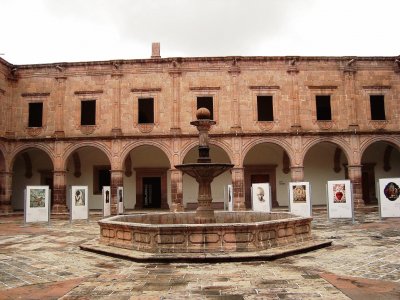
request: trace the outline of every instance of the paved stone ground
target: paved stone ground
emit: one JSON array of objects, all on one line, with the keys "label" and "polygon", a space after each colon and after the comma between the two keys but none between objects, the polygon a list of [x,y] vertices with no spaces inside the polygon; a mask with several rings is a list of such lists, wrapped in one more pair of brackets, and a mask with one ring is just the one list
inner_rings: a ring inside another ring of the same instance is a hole
[{"label": "paved stone ground", "polygon": [[314,211],[313,234],[321,239],[333,239],[333,246],[315,251],[267,262],[251,262],[200,264],[176,263],[170,264],[138,263],[100,255],[80,250],[79,245],[97,237],[99,230],[96,222],[99,217],[91,216],[90,222],[76,222],[70,225],[68,220],[53,219],[51,225],[39,224],[24,226],[21,215],[9,216],[0,216],[0,299],[187,299],[387,299],[400,299],[400,218],[380,220],[376,211],[358,215],[354,224],[349,220],[327,220],[325,210]]}]

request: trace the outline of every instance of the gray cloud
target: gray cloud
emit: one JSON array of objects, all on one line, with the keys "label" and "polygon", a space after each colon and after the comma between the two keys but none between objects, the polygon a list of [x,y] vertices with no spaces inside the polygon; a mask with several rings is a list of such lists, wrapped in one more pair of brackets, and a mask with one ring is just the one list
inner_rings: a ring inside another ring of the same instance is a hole
[{"label": "gray cloud", "polygon": [[250,55],[255,53],[253,49],[258,46],[258,43],[280,34],[285,30],[289,11],[293,11],[300,5],[305,5],[311,1],[293,1],[249,0],[245,1],[237,0],[204,0],[200,1],[188,0],[162,1],[164,0],[140,1],[118,0],[109,1],[103,0],[89,1],[73,0],[59,1],[45,0],[46,6],[50,13],[58,15],[61,19],[68,19],[72,22],[77,21],[94,22],[113,27],[123,40],[149,44],[153,41],[158,41],[162,43],[162,51],[181,53],[186,56]]}]

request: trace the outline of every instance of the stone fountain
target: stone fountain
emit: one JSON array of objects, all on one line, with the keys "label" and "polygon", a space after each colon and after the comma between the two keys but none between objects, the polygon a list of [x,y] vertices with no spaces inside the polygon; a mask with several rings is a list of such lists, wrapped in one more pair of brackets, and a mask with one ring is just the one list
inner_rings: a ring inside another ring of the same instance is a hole
[{"label": "stone fountain", "polygon": [[175,165],[176,168],[196,179],[199,185],[198,200],[198,207],[196,212],[141,213],[129,215],[120,215],[98,221],[100,228],[100,239],[81,245],[81,249],[141,261],[205,261],[260,260],[266,260],[316,249],[330,245],[330,241],[320,242],[313,240],[311,233],[311,224],[312,218],[299,217],[288,213],[270,213],[247,211],[228,212],[224,211],[214,211],[212,207],[211,183],[215,177],[232,168],[233,164],[212,163],[209,154],[209,142],[208,133],[211,126],[216,123],[210,119],[210,113],[206,108],[201,108],[196,112],[197,120],[190,122],[199,130],[199,155],[197,163]]},{"label": "stone fountain", "polygon": [[198,207],[196,211],[195,222],[198,223],[215,223],[216,221],[214,210],[211,205],[212,203],[211,184],[213,179],[229,169],[233,168],[234,164],[212,163],[209,154],[210,149],[208,133],[212,125],[214,125],[216,121],[210,120],[210,111],[205,108],[199,108],[196,114],[197,120],[190,123],[190,124],[195,126],[199,132],[199,144],[198,148],[199,156],[196,163],[176,165],[175,167],[184,173],[196,179],[199,185],[198,194]]}]

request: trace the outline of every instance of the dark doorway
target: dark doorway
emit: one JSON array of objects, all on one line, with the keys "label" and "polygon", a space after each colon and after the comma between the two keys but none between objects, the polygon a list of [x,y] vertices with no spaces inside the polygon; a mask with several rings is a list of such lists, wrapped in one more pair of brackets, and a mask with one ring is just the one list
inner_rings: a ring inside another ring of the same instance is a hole
[{"label": "dark doorway", "polygon": [[377,204],[378,202],[376,195],[375,180],[375,174],[374,170],[375,164],[373,163],[364,163],[362,167],[362,195],[364,202],[366,205],[371,204]]},{"label": "dark doorway", "polygon": [[161,177],[143,177],[143,189],[142,193],[143,197],[143,208],[161,208]]}]

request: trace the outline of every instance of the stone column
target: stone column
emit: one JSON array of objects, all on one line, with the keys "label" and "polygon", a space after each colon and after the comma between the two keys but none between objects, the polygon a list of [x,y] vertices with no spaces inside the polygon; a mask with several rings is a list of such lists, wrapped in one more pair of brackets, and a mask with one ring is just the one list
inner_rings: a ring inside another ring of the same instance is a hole
[{"label": "stone column", "polygon": [[171,185],[171,197],[172,203],[170,209],[173,212],[179,212],[184,211],[183,200],[183,188],[182,190],[183,183],[183,179],[182,172],[179,170],[175,169],[171,169],[170,175]]},{"label": "stone column", "polygon": [[115,93],[114,94],[113,104],[112,125],[112,133],[114,136],[118,136],[122,135],[121,122],[121,80],[122,74],[116,72],[111,75],[111,76],[113,80],[113,84]]},{"label": "stone column", "polygon": [[12,187],[12,172],[0,172],[0,213],[10,213],[13,211],[11,203]]},{"label": "stone column", "polygon": [[65,133],[64,132],[64,103],[66,87],[66,81],[67,77],[63,76],[60,76],[55,78],[57,82],[56,89],[56,97],[55,118],[55,129],[54,136],[57,137],[64,137]]},{"label": "stone column", "polygon": [[347,67],[344,71],[344,101],[343,105],[347,106],[349,124],[349,128],[351,131],[355,131],[358,129],[357,102],[355,82],[355,73],[356,73],[355,69],[351,67]]},{"label": "stone column", "polygon": [[290,167],[291,171],[291,180],[294,182],[299,182],[304,180],[304,167],[302,166],[292,166]]},{"label": "stone column", "polygon": [[233,197],[234,205],[234,209],[235,211],[239,211],[246,210],[245,201],[244,180],[244,169],[242,168],[233,168],[231,171],[232,177]]},{"label": "stone column", "polygon": [[53,176],[53,191],[52,189],[53,203],[51,209],[52,214],[53,213],[67,213],[68,211],[66,193],[66,171],[64,170],[56,170],[58,171],[54,171]]},{"label": "stone column", "polygon": [[289,67],[286,72],[290,75],[290,93],[289,100],[292,101],[292,116],[291,127],[293,131],[299,131],[301,127],[300,118],[300,106],[298,94],[298,84],[297,75],[299,71],[296,65],[296,59],[292,59],[290,63]]},{"label": "stone column", "polygon": [[117,215],[118,213],[118,206],[117,208],[118,202],[118,188],[119,186],[123,186],[123,179],[124,171],[122,170],[111,170],[111,188],[110,186],[111,192],[111,215]]},{"label": "stone column", "polygon": [[359,208],[363,208],[365,206],[362,197],[362,166],[360,165],[349,165],[348,168],[348,175],[353,187],[353,199],[354,207],[355,209]]},{"label": "stone column", "polygon": [[231,131],[236,133],[241,131],[240,114],[240,109],[238,97],[238,77],[240,73],[240,70],[235,61],[233,65],[230,69],[229,72],[231,76],[232,90],[232,108],[233,120],[233,124],[231,127]]},{"label": "stone column", "polygon": [[171,127],[170,129],[171,133],[178,134],[181,132],[180,123],[180,88],[181,84],[180,83],[181,73],[180,69],[176,66],[176,61],[175,63],[175,67],[169,71],[169,73],[172,78],[172,93],[173,99],[171,110],[172,108],[171,121]]}]

